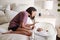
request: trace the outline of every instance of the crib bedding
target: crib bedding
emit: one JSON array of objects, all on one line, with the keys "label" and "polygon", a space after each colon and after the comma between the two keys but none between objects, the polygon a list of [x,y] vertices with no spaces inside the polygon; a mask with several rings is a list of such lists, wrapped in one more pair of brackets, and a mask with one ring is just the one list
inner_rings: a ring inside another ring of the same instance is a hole
[{"label": "crib bedding", "polygon": [[[44,40],[56,40],[56,37],[57,33],[53,25],[49,23],[42,22],[40,23],[35,24],[35,30],[34,31],[36,32],[34,32],[36,36],[35,37],[36,40],[40,40],[42,38]],[[40,32],[35,31],[38,29],[36,28],[43,28],[43,31],[39,33]],[[46,34],[45,30],[49,30],[48,31]]]}]

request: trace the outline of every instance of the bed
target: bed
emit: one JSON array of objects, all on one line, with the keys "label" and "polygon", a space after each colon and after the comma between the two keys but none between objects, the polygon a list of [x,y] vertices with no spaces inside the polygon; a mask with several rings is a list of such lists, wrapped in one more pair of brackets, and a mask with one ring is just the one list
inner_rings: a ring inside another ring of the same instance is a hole
[{"label": "bed", "polygon": [[[0,40],[29,40],[30,38],[30,37],[25,35],[19,34],[1,34],[2,33],[9,31],[8,30],[9,23],[4,23],[6,24],[0,25],[0,28]],[[27,23],[31,24],[32,22],[30,19],[29,17]],[[30,20],[30,21],[29,22],[29,20]]]},{"label": "bed", "polygon": [[[48,35],[46,40],[56,40],[56,34],[57,34],[55,29],[52,24],[48,23],[37,23],[35,26],[35,27],[33,31],[33,36],[31,36],[32,38],[29,37],[24,35],[18,34],[0,34],[0,40],[42,40],[40,39],[44,40],[46,39],[42,36],[44,36],[43,33],[40,37],[37,33],[36,30],[38,27],[41,27],[45,29],[48,29],[49,33],[48,31],[49,37]],[[8,24],[4,24],[4,26],[8,26],[9,22]],[[0,26],[4,27],[1,25],[0,25]],[[7,29],[8,28],[4,29],[7,30]],[[36,36],[36,34],[37,34],[37,35]]]},{"label": "bed", "polygon": [[24,35],[18,34],[2,34],[4,35],[0,35],[0,40],[29,40],[29,37]]}]

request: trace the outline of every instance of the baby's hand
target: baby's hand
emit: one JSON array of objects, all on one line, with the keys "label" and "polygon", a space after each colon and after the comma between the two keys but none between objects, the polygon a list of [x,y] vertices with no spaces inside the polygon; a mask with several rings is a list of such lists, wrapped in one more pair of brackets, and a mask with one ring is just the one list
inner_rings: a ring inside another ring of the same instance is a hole
[{"label": "baby's hand", "polygon": [[37,31],[40,32],[44,30],[42,28],[38,28]]}]

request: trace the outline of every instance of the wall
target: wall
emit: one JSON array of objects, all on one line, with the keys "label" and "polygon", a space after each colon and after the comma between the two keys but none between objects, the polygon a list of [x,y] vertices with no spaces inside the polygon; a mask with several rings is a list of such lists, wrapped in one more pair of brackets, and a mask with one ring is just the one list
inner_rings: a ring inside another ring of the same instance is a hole
[{"label": "wall", "polygon": [[4,5],[8,3],[8,0],[0,0],[0,5]]},{"label": "wall", "polygon": [[40,13],[41,12],[43,16],[46,15],[46,17],[49,12],[50,14],[48,15],[52,16],[57,17],[57,14],[58,16],[56,9],[57,11],[57,0],[53,0],[54,4],[53,5],[53,9],[48,11],[48,13],[44,8],[44,1],[47,1],[45,0],[37,0],[35,1],[35,5],[38,9]]},{"label": "wall", "polygon": [[[58,13],[58,15],[56,23],[58,25],[55,25],[60,27],[60,12],[56,12]],[[60,9],[60,7],[56,8],[59,9]],[[56,2],[58,3],[60,2]],[[59,4],[57,4],[57,5],[58,5]]]},{"label": "wall", "polygon": [[[35,5],[38,10],[38,13],[41,12],[43,14],[41,15],[46,15],[47,13],[45,9],[43,8],[44,6],[44,1],[47,1],[45,0],[0,0],[0,5],[4,5],[8,3],[12,3],[21,4],[26,4],[30,6],[34,6]],[[52,0],[54,1],[54,5],[52,10],[49,11],[50,15],[51,17],[51,15],[55,17],[57,17],[56,25],[59,26],[60,26],[60,17],[59,19],[60,15],[58,12],[57,14],[57,0]],[[35,2],[34,3],[34,1],[35,1]],[[38,14],[37,14],[37,15],[38,15]]]},{"label": "wall", "polygon": [[36,0],[35,3],[35,5],[39,11],[37,12],[39,12],[43,15],[41,16],[47,16],[48,18],[47,14],[50,13],[49,16],[56,17],[56,26],[60,26],[60,13],[57,12],[57,7],[58,9],[57,2],[58,4],[57,0],[52,0],[54,1],[53,8],[51,11],[50,9],[47,13],[46,10],[44,8],[44,1],[47,1],[45,0]]},{"label": "wall", "polygon": [[0,4],[4,4],[11,3],[22,4],[34,5],[34,0],[29,0],[31,1],[27,0],[0,0]]},{"label": "wall", "polygon": [[34,0],[29,0],[31,1],[27,0],[9,0],[10,3],[22,4],[20,3],[25,4],[30,4],[28,5],[34,4]]},{"label": "wall", "polygon": [[9,0],[10,3],[22,4],[27,4],[29,6],[33,6],[34,4],[34,0],[29,0],[31,1],[27,0]]}]

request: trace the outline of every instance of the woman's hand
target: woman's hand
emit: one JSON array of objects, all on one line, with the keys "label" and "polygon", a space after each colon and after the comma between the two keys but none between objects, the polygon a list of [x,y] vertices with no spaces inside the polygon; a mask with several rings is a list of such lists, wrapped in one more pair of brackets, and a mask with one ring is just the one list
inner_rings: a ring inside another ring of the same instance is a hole
[{"label": "woman's hand", "polygon": [[26,24],[27,27],[33,26],[37,23],[38,23],[40,22],[35,22],[32,24]]}]

